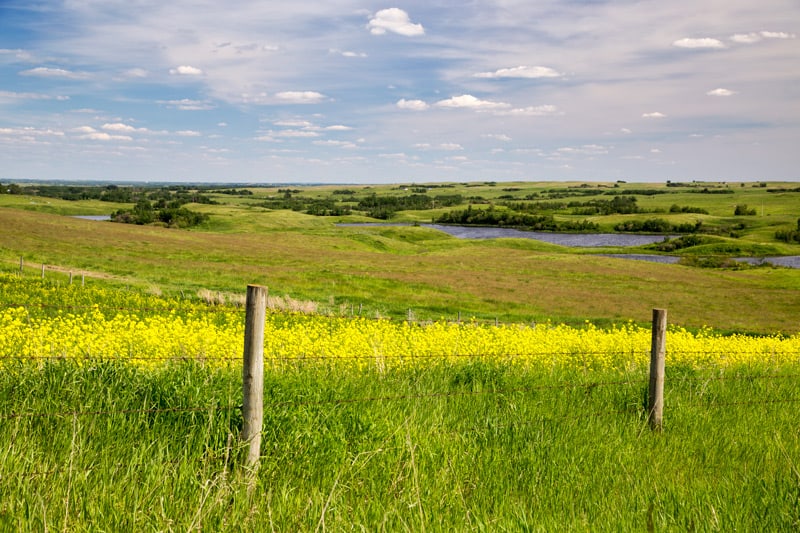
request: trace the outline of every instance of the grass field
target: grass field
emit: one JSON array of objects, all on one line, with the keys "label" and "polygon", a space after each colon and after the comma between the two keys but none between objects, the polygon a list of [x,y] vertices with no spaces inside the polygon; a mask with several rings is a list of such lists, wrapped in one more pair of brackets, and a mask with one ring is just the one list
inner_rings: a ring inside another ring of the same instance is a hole
[{"label": "grass field", "polygon": [[788,531],[800,528],[800,441],[794,407],[798,402],[798,336],[752,337],[671,329],[667,337],[664,433],[651,433],[645,415],[649,332],[627,323],[615,329],[550,325],[408,324],[395,321],[269,314],[262,453],[258,477],[252,478],[240,464],[242,310],[92,284],[85,287],[5,273],[1,276],[0,371],[0,530],[307,531],[556,531]]},{"label": "grass field", "polygon": [[[706,325],[725,330],[765,333],[797,331],[800,302],[800,271],[793,268],[707,269],[600,257],[596,252],[619,252],[623,249],[571,249],[524,239],[460,240],[423,227],[336,227],[336,222],[372,220],[357,214],[341,217],[318,217],[295,211],[257,207],[264,199],[279,196],[278,189],[253,189],[251,196],[212,195],[220,204],[191,206],[212,216],[202,227],[187,230],[86,221],[62,215],[107,213],[121,206],[97,201],[71,201],[0,194],[0,259],[8,271],[18,267],[21,256],[29,267],[25,275],[36,276],[42,263],[62,272],[84,273],[92,283],[109,283],[165,294],[193,295],[200,291],[241,295],[249,282],[269,286],[271,293],[313,303],[322,312],[338,314],[358,308],[367,316],[405,317],[410,310],[419,319],[462,316],[504,321],[591,321],[608,324],[625,320],[648,321],[652,307],[669,308],[672,322],[695,329]],[[727,194],[700,194],[697,187],[669,187],[653,184],[514,184],[455,184],[447,188],[431,189],[431,193],[455,193],[493,203],[508,195],[521,198],[550,191],[578,196],[581,202],[610,190],[661,190],[663,194],[636,196],[642,208],[666,210],[673,204],[705,208],[709,215],[673,214],[612,215],[593,218],[608,228],[621,218],[663,216],[677,223],[700,217],[712,228],[744,222],[739,238],[717,237],[721,244],[677,251],[686,254],[751,253],[799,254],[800,246],[775,241],[775,228],[791,229],[799,216],[800,192],[766,192],[792,188],[792,184],[731,184]],[[336,186],[293,188],[293,197],[338,198]],[[408,195],[407,186],[358,187],[359,194]],[[436,211],[399,211],[392,220],[428,222]],[[733,206],[742,203],[758,208],[755,216],[733,217]],[[630,251],[654,253],[650,250],[626,249]]]}]

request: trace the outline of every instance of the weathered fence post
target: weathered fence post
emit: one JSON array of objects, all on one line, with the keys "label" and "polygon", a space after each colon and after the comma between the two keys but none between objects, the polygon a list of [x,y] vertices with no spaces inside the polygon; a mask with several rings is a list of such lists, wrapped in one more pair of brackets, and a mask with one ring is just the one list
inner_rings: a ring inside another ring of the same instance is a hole
[{"label": "weathered fence post", "polygon": [[267,288],[262,286],[248,285],[246,297],[246,307],[243,376],[243,404],[242,408],[243,424],[241,439],[247,446],[245,465],[257,471],[259,465],[261,436],[263,421],[263,384],[264,362],[263,363],[265,320],[266,314]]},{"label": "weathered fence post", "polygon": [[42,264],[41,267],[41,279],[44,280],[45,278],[45,264]]},{"label": "weathered fence post", "polygon": [[651,429],[658,432],[662,430],[664,395],[665,361],[667,314],[666,309],[653,309],[651,354],[648,399],[648,416]]},{"label": "weathered fence post", "polygon": [[69,285],[72,285],[73,281],[73,273],[71,272],[69,272]]},{"label": "weathered fence post", "polygon": [[23,257],[20,257],[19,270],[20,275],[23,275],[24,261]]}]

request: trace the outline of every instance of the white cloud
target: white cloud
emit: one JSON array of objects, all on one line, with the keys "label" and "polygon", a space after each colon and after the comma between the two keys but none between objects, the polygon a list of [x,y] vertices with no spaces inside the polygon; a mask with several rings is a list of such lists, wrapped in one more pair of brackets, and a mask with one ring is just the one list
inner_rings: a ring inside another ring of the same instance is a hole
[{"label": "white cloud", "polygon": [[38,67],[19,72],[20,75],[29,76],[51,78],[58,78],[73,79],[75,80],[88,78],[88,74],[84,72],[76,72],[64,69],[43,67]]},{"label": "white cloud", "polygon": [[655,111],[657,112],[642,113],[642,118],[653,118],[655,119],[666,118],[666,115],[660,112]]},{"label": "white cloud", "polygon": [[443,143],[436,145],[432,145],[428,143],[419,143],[414,145],[414,148],[425,150],[432,150],[455,151],[460,151],[464,149],[460,144],[456,143]]},{"label": "white cloud", "polygon": [[716,89],[708,91],[706,94],[710,96],[731,96],[735,94],[736,94],[736,92],[728,89],[722,88],[716,88]]},{"label": "white cloud", "polygon": [[496,112],[497,115],[504,116],[551,116],[561,114],[555,105],[542,105],[540,106],[531,106],[523,108],[516,108],[508,110],[501,110]]},{"label": "white cloud", "polygon": [[146,132],[146,129],[138,129],[132,126],[122,123],[106,123],[101,126],[101,129],[108,131],[121,132]]},{"label": "white cloud", "polygon": [[182,65],[169,70],[170,75],[191,76],[200,76],[205,73],[200,69],[192,66],[186,65]]},{"label": "white cloud", "polygon": [[96,131],[93,127],[87,126],[80,126],[82,127],[77,127],[71,130],[72,131],[78,133],[86,133],[84,134],[91,133],[96,132]]},{"label": "white cloud", "polygon": [[182,137],[197,137],[201,136],[201,133],[197,131],[191,130],[179,130],[181,131],[176,131],[175,134]]},{"label": "white cloud", "polygon": [[273,121],[274,125],[283,127],[302,128],[309,128],[314,125],[310,122],[305,120],[299,119],[283,119],[281,120]]},{"label": "white cloud", "polygon": [[730,38],[731,41],[741,44],[753,44],[761,41],[764,39],[792,39],[796,38],[796,35],[791,33],[770,31],[762,31],[758,32],[742,33],[732,35]]},{"label": "white cloud", "polygon": [[331,48],[333,49],[329,49],[329,53],[343,56],[349,58],[365,58],[369,56],[363,52],[345,51],[341,50]]},{"label": "white cloud", "polygon": [[158,101],[158,103],[174,107],[180,110],[207,110],[214,109],[215,106],[208,101],[202,100],[182,99],[180,100],[176,100]]},{"label": "white cloud", "polygon": [[140,68],[133,68],[125,70],[121,73],[124,78],[135,79],[140,79],[149,77],[149,72],[147,70]]},{"label": "white cloud", "polygon": [[380,35],[384,34],[388,31],[401,35],[409,37],[424,35],[424,27],[420,24],[412,23],[408,14],[404,11],[398,8],[391,8],[378,11],[370,21],[367,26],[373,35]]},{"label": "white cloud", "polygon": [[311,104],[318,103],[325,99],[325,95],[315,91],[287,91],[283,92],[275,93],[275,97],[288,103],[307,104]]},{"label": "white cloud", "polygon": [[31,138],[35,136],[56,136],[60,137],[65,135],[63,132],[50,129],[42,129],[31,127],[23,127],[21,128],[0,128],[0,134],[5,135],[16,135],[22,137]]},{"label": "white cloud", "polygon": [[509,142],[513,140],[512,139],[511,137],[505,134],[485,134],[481,137],[493,139],[505,142]]},{"label": "white cloud", "polygon": [[355,143],[349,141],[327,140],[316,140],[318,141],[313,141],[313,145],[338,147],[348,149],[358,148]]},{"label": "white cloud", "polygon": [[594,144],[589,144],[576,147],[563,147],[556,150],[557,154],[570,155],[603,155],[609,153],[609,148],[605,146]]},{"label": "white cloud", "polygon": [[0,91],[0,99],[43,100],[51,100],[64,101],[69,100],[69,96],[55,95],[49,95],[40,93],[24,92]]},{"label": "white cloud", "polygon": [[353,128],[344,125],[340,125],[336,124],[338,125],[333,125],[325,127],[324,129],[330,131],[349,131],[353,129]]},{"label": "white cloud", "polygon": [[751,33],[741,34],[735,34],[730,37],[731,41],[742,44],[750,44],[758,42],[762,40],[762,37],[760,33],[752,32]]},{"label": "white cloud", "polygon": [[286,137],[301,138],[318,137],[320,134],[314,131],[302,130],[282,130],[277,132],[273,131],[269,132],[270,136],[277,137]]},{"label": "white cloud", "polygon": [[108,133],[102,132],[95,132],[93,133],[89,133],[85,135],[80,136],[79,138],[84,139],[102,141],[131,141],[132,137],[124,135],[113,135]]},{"label": "white cloud", "polygon": [[412,100],[400,99],[396,104],[398,108],[403,109],[418,111],[429,109],[429,105],[425,102],[421,100]]},{"label": "white cloud", "polygon": [[481,100],[469,94],[457,96],[444,100],[438,101],[435,105],[439,107],[452,108],[467,108],[481,110],[490,110],[503,109],[511,107],[510,104],[499,102],[495,102],[487,100]]},{"label": "white cloud", "polygon": [[796,38],[796,35],[783,32],[763,31],[762,30],[761,34],[764,38],[773,39],[792,39]]},{"label": "white cloud", "polygon": [[496,78],[524,78],[528,79],[543,78],[553,78],[560,77],[563,75],[552,68],[540,66],[519,66],[511,68],[502,68],[492,72],[484,72],[475,74],[474,77],[491,79]]},{"label": "white cloud", "polygon": [[725,44],[720,40],[712,38],[683,38],[673,42],[673,46],[683,48],[698,49],[702,49],[706,48],[711,49],[720,49],[725,48]]}]

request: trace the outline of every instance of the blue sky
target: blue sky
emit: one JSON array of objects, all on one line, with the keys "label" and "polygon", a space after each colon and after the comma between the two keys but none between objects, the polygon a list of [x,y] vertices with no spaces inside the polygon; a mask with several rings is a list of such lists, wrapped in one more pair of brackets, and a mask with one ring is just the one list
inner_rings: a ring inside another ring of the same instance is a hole
[{"label": "blue sky", "polygon": [[574,180],[681,181],[800,180],[800,4],[795,0],[544,0],[438,1],[393,3],[343,0],[266,1],[101,0],[0,0],[0,182],[27,179],[292,183],[366,183],[447,181]]}]

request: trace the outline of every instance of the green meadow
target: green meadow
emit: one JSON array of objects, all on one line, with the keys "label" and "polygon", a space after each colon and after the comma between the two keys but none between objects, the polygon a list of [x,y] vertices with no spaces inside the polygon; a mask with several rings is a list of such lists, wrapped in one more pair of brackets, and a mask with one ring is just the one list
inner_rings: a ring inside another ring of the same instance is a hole
[{"label": "green meadow", "polygon": [[[56,275],[81,274],[96,283],[110,283],[166,295],[207,293],[241,295],[248,283],[267,285],[272,294],[307,302],[321,312],[339,314],[356,310],[369,316],[406,317],[410,311],[419,320],[461,316],[486,320],[592,322],[647,321],[653,307],[669,308],[671,322],[692,328],[710,326],[725,330],[764,333],[797,331],[800,296],[800,270],[784,268],[750,268],[729,258],[800,255],[800,243],[777,240],[775,232],[796,230],[800,211],[800,190],[795,183],[735,183],[642,184],[618,183],[486,183],[360,186],[300,186],[200,189],[213,203],[184,206],[209,217],[198,226],[185,229],[81,220],[68,215],[107,215],[134,205],[95,200],[66,200],[33,194],[0,194],[0,261],[12,271],[23,257],[26,275],[37,276],[43,263]],[[527,239],[462,240],[415,224],[428,223],[457,209],[492,209],[498,213],[510,211],[512,205],[534,206],[557,223],[586,220],[597,225],[598,231],[610,232],[621,223],[659,219],[673,225],[702,223],[698,241],[668,253],[681,256],[683,264],[669,265],[604,257],[600,253],[666,253],[652,247],[569,248]],[[358,206],[370,198],[402,200],[415,195],[434,199],[430,208],[389,211],[387,218],[370,218],[374,212]],[[638,213],[574,214],[593,202],[607,202],[620,196],[634,197]],[[335,206],[342,214],[321,217],[308,213],[322,205]],[[408,224],[401,226],[340,227],[336,224],[360,222]],[[460,204],[438,207],[435,199],[460,198]],[[746,208],[746,215],[734,215],[738,205]]]},{"label": "green meadow", "polygon": [[[0,531],[797,531],[800,527],[800,437],[796,417],[799,363],[686,366],[670,364],[668,346],[663,432],[651,432],[645,411],[648,379],[645,369],[594,370],[557,364],[526,366],[478,356],[404,364],[374,360],[361,364],[312,358],[269,364],[265,369],[264,430],[257,476],[242,466],[241,423],[242,379],[240,362],[217,368],[190,357],[145,368],[108,354],[85,359],[8,357],[0,363]],[[307,312],[417,320],[464,319],[609,325],[630,320],[646,324],[654,307],[668,308],[670,324],[696,330],[708,325],[722,332],[792,335],[799,331],[800,269],[739,265],[731,257],[800,254],[800,245],[776,239],[776,232],[797,229],[800,193],[793,184],[683,184],[475,184],[252,188],[237,191],[201,190],[215,202],[184,205],[209,218],[189,228],[88,221],[70,215],[106,215],[135,207],[133,203],[45,197],[40,194],[0,194],[0,268],[16,285],[0,285],[0,305],[31,305],[19,322],[94,311],[168,315],[166,306],[186,300],[186,306],[240,313],[246,284],[260,284]],[[567,248],[525,239],[461,240],[418,225],[459,208],[511,210],[509,203],[549,202],[554,222],[589,219],[605,232],[621,223],[654,218],[711,228],[697,243],[670,252],[685,259],[680,265],[605,258],[599,253],[664,253],[652,247],[587,249]],[[462,196],[461,204],[368,215],[360,198],[402,197],[420,193]],[[593,200],[609,200],[609,190],[634,195],[641,213],[575,214]],[[323,205],[350,211],[324,217],[307,213]],[[393,222],[407,225],[340,227],[341,222]],[[77,289],[82,281],[98,291]],[[749,214],[733,214],[743,204]]]}]

